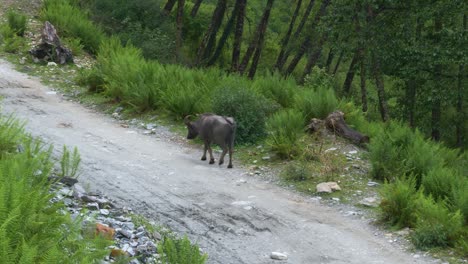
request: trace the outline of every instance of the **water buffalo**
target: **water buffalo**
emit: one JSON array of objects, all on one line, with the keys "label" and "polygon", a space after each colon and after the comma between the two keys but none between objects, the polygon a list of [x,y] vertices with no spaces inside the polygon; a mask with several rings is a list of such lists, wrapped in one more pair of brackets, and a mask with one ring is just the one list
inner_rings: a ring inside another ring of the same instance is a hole
[{"label": "water buffalo", "polygon": [[206,113],[199,116],[198,120],[192,122],[189,120],[190,116],[186,116],[184,120],[185,124],[187,125],[188,131],[187,139],[194,139],[198,136],[204,141],[204,152],[201,160],[206,160],[206,152],[209,151],[210,157],[209,164],[213,164],[214,160],[211,147],[212,142],[219,145],[223,151],[219,160],[219,165],[223,165],[225,155],[229,150],[229,161],[228,168],[232,168],[232,157],[235,134],[236,124],[232,117],[221,116],[209,113]]}]

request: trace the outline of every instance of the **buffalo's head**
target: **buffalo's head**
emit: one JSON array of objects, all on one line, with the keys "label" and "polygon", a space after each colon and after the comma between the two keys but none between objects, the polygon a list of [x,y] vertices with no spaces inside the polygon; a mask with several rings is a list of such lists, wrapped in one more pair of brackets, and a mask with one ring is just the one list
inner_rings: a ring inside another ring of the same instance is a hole
[{"label": "buffalo's head", "polygon": [[187,139],[194,139],[198,136],[199,132],[197,126],[194,124],[195,123],[190,121],[190,116],[186,116],[184,119],[184,123],[185,123],[188,129],[188,132]]}]

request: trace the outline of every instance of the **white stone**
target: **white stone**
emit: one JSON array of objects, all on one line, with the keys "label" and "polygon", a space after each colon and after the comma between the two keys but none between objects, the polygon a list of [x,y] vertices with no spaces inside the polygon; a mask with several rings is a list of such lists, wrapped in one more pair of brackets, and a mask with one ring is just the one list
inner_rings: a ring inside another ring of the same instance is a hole
[{"label": "white stone", "polygon": [[48,62],[47,66],[51,67],[52,66],[56,66],[58,65],[54,62]]},{"label": "white stone", "polygon": [[280,260],[287,260],[288,258],[288,256],[286,254],[278,252],[272,252],[270,256],[271,259]]}]

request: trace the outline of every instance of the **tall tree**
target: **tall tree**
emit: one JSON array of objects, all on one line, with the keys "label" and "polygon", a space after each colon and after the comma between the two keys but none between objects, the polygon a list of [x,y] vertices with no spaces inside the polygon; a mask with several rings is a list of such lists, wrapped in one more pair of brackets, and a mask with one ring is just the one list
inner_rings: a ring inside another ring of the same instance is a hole
[{"label": "tall tree", "polygon": [[349,66],[348,72],[347,72],[345,80],[343,86],[343,92],[345,95],[349,95],[350,94],[351,86],[352,83],[354,78],[356,69],[356,64],[357,66],[360,59],[360,53],[361,53],[360,49],[356,49],[356,50]]},{"label": "tall tree", "polygon": [[[438,141],[440,140],[441,116],[441,96],[440,91],[442,91],[441,87],[442,83],[441,79],[442,69],[442,65],[437,62],[434,68],[435,78],[434,83],[434,87],[432,90],[432,99],[431,122],[432,130],[431,135],[433,140]],[[442,28],[442,22],[440,14],[436,14],[436,16],[434,19],[434,32],[436,36],[436,42],[440,42],[440,35]]]},{"label": "tall tree", "polygon": [[276,61],[275,68],[280,70],[280,66],[285,63],[283,63],[283,58],[285,54],[287,45],[288,45],[292,32],[302,4],[302,0],[298,0],[296,4],[296,7],[291,19],[288,29],[285,36],[283,38],[281,42],[281,48],[280,52]]},{"label": "tall tree", "polygon": [[225,27],[222,35],[220,39],[219,40],[214,53],[211,57],[207,63],[207,66],[210,66],[214,64],[221,54],[223,48],[226,43],[227,40],[233,29],[235,20],[236,20],[236,16],[238,13],[241,1],[236,1],[235,5],[233,9],[230,17]]},{"label": "tall tree", "polygon": [[238,11],[236,15],[236,26],[235,28],[234,39],[232,57],[231,71],[234,72],[234,71],[238,71],[239,65],[240,52],[241,48],[243,31],[244,23],[245,12],[246,8],[247,0],[237,0],[236,4],[240,5],[238,7]]},{"label": "tall tree", "polygon": [[195,65],[199,65],[206,61],[211,54],[212,54],[213,48],[216,38],[217,33],[221,25],[226,9],[227,4],[227,0],[218,0],[217,5],[213,13],[210,25],[205,34],[198,48],[196,60]]},{"label": "tall tree", "polygon": [[[310,0],[309,4],[308,4],[299,24],[295,31],[293,35],[293,39],[298,39],[303,29],[305,24],[309,17],[315,2],[315,0]],[[292,50],[292,49],[288,47],[289,40],[285,45],[283,54],[281,54],[282,49],[278,58],[275,66],[279,71],[283,71],[284,64],[285,64]]]},{"label": "tall tree", "polygon": [[202,0],[196,0],[196,2],[195,2],[190,14],[191,14],[192,19],[193,18],[196,17],[197,14],[202,2],[204,1]]},{"label": "tall tree", "polygon": [[184,10],[185,0],[178,0],[177,14],[176,19],[176,25],[177,29],[176,34],[176,56],[178,60],[180,60],[182,56],[181,52],[183,40],[182,31],[183,33],[183,14]]},{"label": "tall tree", "polygon": [[164,8],[163,7],[165,13],[168,14],[171,12],[175,4],[178,0],[168,0],[165,5]]},{"label": "tall tree", "polygon": [[268,23],[271,10],[274,0],[268,0],[267,4],[264,11],[261,19],[258,25],[253,37],[238,69],[239,74],[243,74],[246,69],[249,62],[252,56],[256,50],[260,48],[257,58],[256,63],[254,57],[254,63],[253,73],[255,73],[257,65],[261,50],[261,46],[263,45],[264,37]]},{"label": "tall tree", "polygon": [[388,107],[386,99],[384,84],[383,78],[381,70],[380,62],[378,58],[374,52],[372,55],[372,67],[374,78],[376,83],[378,99],[379,109],[381,116],[382,120],[385,122],[389,120]]},{"label": "tall tree", "polygon": [[360,78],[361,96],[362,112],[367,112],[368,108],[367,97],[366,78],[366,67],[363,53],[361,56],[360,67]]},{"label": "tall tree", "polygon": [[[462,148],[464,143],[465,137],[463,131],[464,127],[463,127],[466,120],[463,105],[464,100],[464,96],[466,93],[464,84],[465,66],[461,63],[458,70],[457,85],[457,100],[456,107],[457,111],[456,130],[456,146]],[[465,36],[467,28],[467,16],[465,13],[463,16],[462,36]]]},{"label": "tall tree", "polygon": [[[296,54],[296,55],[290,63],[285,73],[287,74],[291,74],[308,49],[311,43],[312,39],[311,33],[309,33],[305,38]],[[331,0],[323,0],[321,4],[320,9],[311,24],[311,27],[313,31],[317,31],[316,28],[321,18],[325,13],[327,8],[330,3]],[[321,40],[319,40],[319,45],[321,42]],[[321,49],[321,44],[319,48]]]}]

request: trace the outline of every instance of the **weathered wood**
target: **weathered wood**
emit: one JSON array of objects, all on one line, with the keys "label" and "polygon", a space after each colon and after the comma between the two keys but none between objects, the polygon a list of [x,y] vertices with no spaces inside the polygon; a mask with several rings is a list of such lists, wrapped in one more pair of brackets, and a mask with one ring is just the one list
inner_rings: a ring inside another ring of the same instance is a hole
[{"label": "weathered wood", "polygon": [[43,28],[41,38],[41,43],[34,48],[30,50],[30,54],[36,58],[45,61],[53,61],[59,64],[64,64],[69,62],[73,62],[73,58],[71,50],[63,46],[57,33],[54,27],[50,22],[46,21]]},{"label": "weathered wood", "polygon": [[340,111],[335,111],[328,115],[325,121],[326,126],[329,130],[338,135],[345,138],[350,140],[355,143],[360,144],[364,144],[369,142],[369,136],[364,135],[357,131],[350,128],[346,123],[344,119],[344,113]]}]

